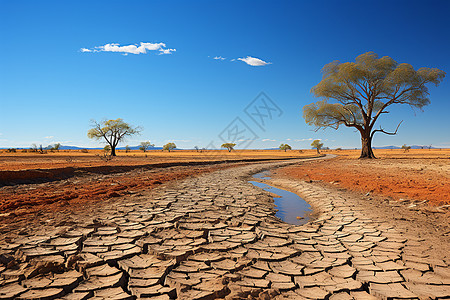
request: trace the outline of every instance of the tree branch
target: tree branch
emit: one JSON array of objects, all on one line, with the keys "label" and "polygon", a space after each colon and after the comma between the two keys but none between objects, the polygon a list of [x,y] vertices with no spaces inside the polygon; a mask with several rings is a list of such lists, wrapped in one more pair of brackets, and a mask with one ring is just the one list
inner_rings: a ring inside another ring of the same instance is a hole
[{"label": "tree branch", "polygon": [[371,136],[371,140],[373,137],[376,132],[381,132],[388,135],[396,135],[397,132],[400,126],[403,121],[403,119],[398,125],[395,131],[393,132],[387,132],[380,127],[381,128],[373,131],[372,130]]}]

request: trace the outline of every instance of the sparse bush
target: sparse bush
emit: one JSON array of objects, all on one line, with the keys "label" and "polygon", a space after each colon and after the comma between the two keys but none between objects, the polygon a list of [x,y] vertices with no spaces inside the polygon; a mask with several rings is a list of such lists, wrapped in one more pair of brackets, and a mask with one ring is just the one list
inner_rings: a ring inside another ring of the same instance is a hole
[{"label": "sparse bush", "polygon": [[401,148],[405,151],[403,152],[409,152],[409,151],[411,148],[411,146],[407,146],[405,143]]},{"label": "sparse bush", "polygon": [[8,153],[16,153],[16,148],[10,148],[5,151]]},{"label": "sparse bush", "polygon": [[342,148],[338,147],[337,149],[336,147],[336,151],[342,151]]},{"label": "sparse bush", "polygon": [[81,149],[80,151],[83,153],[88,153],[88,150],[86,149]]},{"label": "sparse bush", "polygon": [[100,158],[103,161],[109,161],[113,159],[113,156],[112,155],[108,155],[108,153],[106,152],[101,155],[97,154],[95,155]]},{"label": "sparse bush", "polygon": [[44,149],[42,145],[42,143],[39,147],[38,153],[39,152],[40,154],[44,154],[47,153],[47,150]]},{"label": "sparse bush", "polygon": [[51,151],[51,152],[55,151],[59,151],[59,150],[61,146],[61,144],[59,143],[57,143],[53,145],[48,145],[46,148],[46,149]]},{"label": "sparse bush", "polygon": [[125,151],[126,153],[130,152],[131,149],[129,145],[126,145],[125,147]]}]

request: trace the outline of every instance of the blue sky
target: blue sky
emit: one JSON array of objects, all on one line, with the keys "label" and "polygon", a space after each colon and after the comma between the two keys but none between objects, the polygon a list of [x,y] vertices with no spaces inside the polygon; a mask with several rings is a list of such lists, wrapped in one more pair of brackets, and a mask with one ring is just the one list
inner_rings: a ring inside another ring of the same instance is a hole
[{"label": "blue sky", "polygon": [[[57,142],[67,145],[94,147],[101,144],[86,137],[92,120],[123,118],[127,122],[145,128],[141,135],[129,139],[126,144],[135,145],[146,139],[159,146],[172,140],[181,148],[203,147],[222,144],[223,132],[237,125],[253,133],[250,148],[271,148],[287,142],[295,148],[309,148],[312,139],[322,139],[328,147],[360,147],[359,134],[350,129],[315,131],[306,125],[302,117],[302,106],[318,100],[310,94],[310,89],[321,80],[321,68],[333,60],[353,61],[358,55],[369,51],[420,67],[436,67],[449,73],[450,67],[450,1],[444,1],[124,1],[0,1],[1,45],[0,50],[0,147],[28,147],[33,143],[46,145]],[[394,129],[400,120],[404,120],[397,136],[375,135],[374,146],[412,144],[450,147],[448,112],[450,108],[450,79],[448,75],[438,88],[430,86],[431,104],[421,112],[402,106],[391,109],[391,113],[378,121],[386,130]],[[262,91],[266,94],[279,109],[260,127],[245,113],[245,109]]]}]

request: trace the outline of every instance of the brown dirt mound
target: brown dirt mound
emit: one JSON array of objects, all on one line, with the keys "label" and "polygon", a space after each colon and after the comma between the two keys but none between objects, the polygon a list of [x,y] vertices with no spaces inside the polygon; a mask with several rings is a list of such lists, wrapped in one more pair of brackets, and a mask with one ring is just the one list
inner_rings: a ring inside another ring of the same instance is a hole
[{"label": "brown dirt mound", "polygon": [[277,171],[279,175],[289,176],[306,180],[318,180],[338,185],[344,188],[361,192],[370,192],[396,199],[426,200],[433,205],[439,205],[450,204],[450,164],[448,159],[388,159],[366,160],[338,158],[330,160],[305,163],[297,166],[286,167]]}]

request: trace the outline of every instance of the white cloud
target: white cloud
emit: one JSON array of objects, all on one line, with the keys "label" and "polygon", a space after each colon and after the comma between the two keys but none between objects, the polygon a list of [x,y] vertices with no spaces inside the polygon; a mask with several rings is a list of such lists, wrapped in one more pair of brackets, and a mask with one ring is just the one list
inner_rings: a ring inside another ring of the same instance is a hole
[{"label": "white cloud", "polygon": [[183,139],[173,139],[169,140],[166,140],[166,142],[183,142],[181,143],[191,142],[191,140]]},{"label": "white cloud", "polygon": [[266,62],[258,58],[253,57],[249,56],[245,57],[247,58],[238,58],[236,59],[244,62],[251,66],[264,66],[272,63],[268,62]]},{"label": "white cloud", "polygon": [[262,142],[270,142],[268,141],[272,142],[275,142],[277,140],[271,139],[262,139]]},{"label": "white cloud", "polygon": [[80,49],[81,52],[116,52],[124,54],[145,54],[149,51],[158,51],[162,54],[171,54],[176,51],[176,49],[166,48],[166,43],[152,43],[140,42],[139,46],[135,44],[133,45],[128,45],[120,46],[120,44],[114,43],[109,43],[105,45],[95,47],[91,49],[83,48]]},{"label": "white cloud", "polygon": [[159,49],[160,53],[160,55],[165,54],[173,54],[171,53],[176,51],[176,49],[175,49]]},{"label": "white cloud", "polygon": [[226,59],[227,58],[225,58],[221,56],[216,56],[212,59],[217,60],[222,60],[222,61]]},{"label": "white cloud", "polygon": [[290,141],[292,140],[289,138],[285,140]]},{"label": "white cloud", "polygon": [[302,139],[296,139],[293,141],[300,142],[307,141],[311,141],[315,139],[312,138],[306,138]]},{"label": "white cloud", "polygon": [[47,136],[43,138],[47,139],[51,139],[55,137],[53,136]]}]

